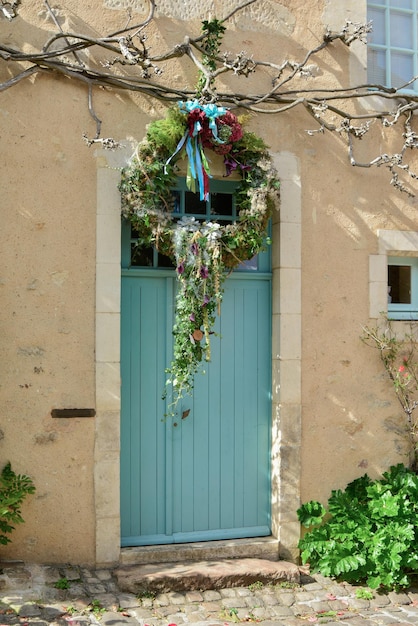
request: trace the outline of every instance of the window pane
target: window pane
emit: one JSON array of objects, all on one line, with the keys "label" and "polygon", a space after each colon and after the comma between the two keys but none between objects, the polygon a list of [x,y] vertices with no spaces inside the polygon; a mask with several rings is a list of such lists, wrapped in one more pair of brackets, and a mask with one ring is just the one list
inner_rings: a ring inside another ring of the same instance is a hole
[{"label": "window pane", "polygon": [[407,304],[411,304],[411,266],[390,265],[388,268],[388,299],[389,303]]},{"label": "window pane", "polygon": [[180,213],[181,211],[181,193],[178,191],[172,191],[173,201],[174,205],[173,208],[173,212],[176,213]]},{"label": "window pane", "polygon": [[395,12],[391,12],[390,19],[390,45],[396,47],[413,49],[412,15],[403,14]]},{"label": "window pane", "polygon": [[385,11],[373,8],[369,8],[367,20],[372,20],[373,24],[373,28],[372,32],[368,36],[368,42],[373,44],[384,45],[386,44],[385,37]]},{"label": "window pane", "polygon": [[189,214],[206,215],[206,201],[201,201],[198,193],[186,192],[185,195],[185,213]]},{"label": "window pane", "polygon": [[[409,81],[414,76],[413,69],[413,59],[411,55],[399,53],[391,52],[391,87],[399,87]],[[411,84],[411,88],[413,87]]]},{"label": "window pane", "polygon": [[398,8],[411,9],[412,7],[412,1],[414,0],[389,0],[389,3],[391,7]]},{"label": "window pane", "polygon": [[157,263],[159,268],[173,268],[176,266],[175,265],[171,258],[164,255],[160,253],[158,253],[158,259]]},{"label": "window pane", "polygon": [[216,215],[221,215],[232,216],[232,208],[233,198],[232,194],[212,193],[211,196],[211,214]]},{"label": "window pane", "polygon": [[153,267],[153,251],[152,247],[147,247],[132,243],[131,246],[131,265],[134,267]]},{"label": "window pane", "polygon": [[386,72],[386,55],[385,51],[379,50],[375,50],[368,48],[368,78],[369,82],[383,85],[387,85]]},{"label": "window pane", "polygon": [[237,267],[237,271],[257,271],[258,269],[258,255],[256,255],[249,260],[243,262]]}]

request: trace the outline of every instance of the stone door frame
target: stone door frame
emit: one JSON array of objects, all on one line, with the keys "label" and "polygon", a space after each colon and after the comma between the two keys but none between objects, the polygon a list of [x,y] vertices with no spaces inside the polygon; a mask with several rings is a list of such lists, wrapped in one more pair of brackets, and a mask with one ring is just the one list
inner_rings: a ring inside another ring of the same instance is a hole
[{"label": "stone door frame", "polygon": [[[275,155],[274,159],[281,181],[281,207],[273,219],[273,239],[272,262],[273,275],[272,312],[272,486],[272,534],[279,541],[280,558],[296,560],[300,528],[296,513],[300,503],[301,395],[301,188],[298,159],[290,153],[284,152]],[[133,152],[131,147],[114,152],[99,150],[97,155],[96,302],[96,422],[94,464],[94,486],[96,553],[96,565],[101,567],[117,564],[120,558],[120,383],[120,300],[121,276],[121,234],[120,199],[118,189],[120,170]]]}]

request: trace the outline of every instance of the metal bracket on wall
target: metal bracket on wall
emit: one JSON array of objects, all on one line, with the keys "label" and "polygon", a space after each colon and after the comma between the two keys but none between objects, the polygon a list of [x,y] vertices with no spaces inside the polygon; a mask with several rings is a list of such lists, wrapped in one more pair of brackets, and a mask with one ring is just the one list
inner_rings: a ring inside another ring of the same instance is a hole
[{"label": "metal bracket on wall", "polygon": [[51,412],[51,416],[54,418],[78,418],[95,417],[96,413],[95,409],[89,408],[66,408],[62,409],[53,409]]}]

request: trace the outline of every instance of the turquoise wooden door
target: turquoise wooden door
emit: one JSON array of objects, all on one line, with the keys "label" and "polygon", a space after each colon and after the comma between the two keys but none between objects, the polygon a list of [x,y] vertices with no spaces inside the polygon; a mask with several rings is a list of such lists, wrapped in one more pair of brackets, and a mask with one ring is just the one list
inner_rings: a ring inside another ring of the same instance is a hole
[{"label": "turquoise wooden door", "polygon": [[205,365],[205,374],[196,375],[193,397],[187,396],[179,403],[177,417],[163,418],[168,409],[162,398],[166,378],[165,369],[172,360],[172,330],[176,279],[172,269],[145,269],[131,266],[122,271],[122,313],[121,358],[122,383],[121,506],[122,546],[161,544],[270,535],[270,424],[271,402],[271,283],[265,258],[258,271],[251,264],[248,270],[238,271],[227,279],[221,314],[216,329],[220,337],[213,336],[211,362]]}]

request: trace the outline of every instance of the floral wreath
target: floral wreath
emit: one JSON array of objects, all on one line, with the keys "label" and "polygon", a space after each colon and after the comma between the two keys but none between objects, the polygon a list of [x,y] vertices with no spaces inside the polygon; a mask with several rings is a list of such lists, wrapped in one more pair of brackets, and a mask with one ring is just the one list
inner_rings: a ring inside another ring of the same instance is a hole
[{"label": "floral wreath", "polygon": [[[198,370],[202,360],[210,361],[210,334],[222,301],[223,283],[229,271],[260,252],[268,242],[266,235],[268,222],[279,195],[279,181],[266,145],[260,137],[242,129],[242,120],[225,108],[193,100],[179,103],[168,111],[167,117],[149,124],[145,138],[139,145],[129,165],[123,170],[120,185],[123,216],[130,220],[138,234],[138,245],[154,245],[160,253],[170,257],[175,265],[179,287],[177,292],[174,328],[174,358],[167,372],[174,392],[173,407],[184,393],[191,393],[195,374]],[[187,158],[186,184],[189,190],[199,194],[202,201],[209,198],[210,167],[206,149],[224,156],[225,178],[235,171],[242,175],[235,194],[238,219],[232,224],[221,224],[215,221],[201,222],[192,217],[184,217],[179,220],[173,216],[174,202],[173,192],[179,169],[176,164],[179,159]]]}]

